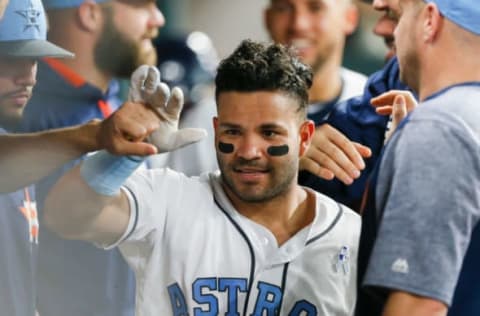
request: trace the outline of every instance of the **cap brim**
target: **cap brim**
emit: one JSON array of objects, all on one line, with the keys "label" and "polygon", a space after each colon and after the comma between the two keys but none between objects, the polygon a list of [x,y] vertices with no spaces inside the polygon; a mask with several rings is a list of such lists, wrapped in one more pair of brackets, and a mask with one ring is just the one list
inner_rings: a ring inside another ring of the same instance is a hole
[{"label": "cap brim", "polygon": [[8,41],[0,42],[0,55],[3,56],[25,58],[41,58],[45,57],[64,58],[73,58],[74,54],[51,43],[45,40],[22,40],[20,41]]}]

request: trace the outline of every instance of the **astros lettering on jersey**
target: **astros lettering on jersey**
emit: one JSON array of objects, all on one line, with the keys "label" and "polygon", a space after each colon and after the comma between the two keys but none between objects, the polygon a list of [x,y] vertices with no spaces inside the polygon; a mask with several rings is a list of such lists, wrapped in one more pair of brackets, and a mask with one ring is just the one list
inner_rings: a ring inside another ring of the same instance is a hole
[{"label": "astros lettering on jersey", "polygon": [[216,173],[191,178],[167,169],[139,171],[128,180],[123,188],[128,197],[131,211],[129,225],[120,240],[113,245],[102,245],[108,248],[118,246],[129,264],[135,271],[137,280],[136,315],[352,315],[356,296],[356,266],[357,254],[360,219],[354,212],[323,195],[316,193],[316,214],[313,223],[302,230],[279,248],[273,234],[265,228],[243,216],[233,208],[222,188],[220,175]]}]

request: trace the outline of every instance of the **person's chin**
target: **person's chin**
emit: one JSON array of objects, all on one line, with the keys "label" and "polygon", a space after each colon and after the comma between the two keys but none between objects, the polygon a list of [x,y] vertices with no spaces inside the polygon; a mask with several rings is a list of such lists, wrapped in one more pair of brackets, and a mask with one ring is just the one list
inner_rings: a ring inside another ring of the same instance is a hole
[{"label": "person's chin", "polygon": [[389,49],[385,55],[384,60],[385,58],[385,62],[387,62],[394,57],[395,57],[396,54],[395,49],[391,48],[392,49]]},{"label": "person's chin", "polygon": [[0,113],[0,127],[4,128],[8,130],[13,131],[17,129],[20,125],[22,117],[23,112],[23,108],[21,111],[18,111],[14,113],[9,112],[11,113],[6,114],[4,113]]},{"label": "person's chin", "polygon": [[152,48],[153,49],[144,49],[140,51],[140,65],[146,64],[149,65],[156,65],[157,59],[156,51]]}]

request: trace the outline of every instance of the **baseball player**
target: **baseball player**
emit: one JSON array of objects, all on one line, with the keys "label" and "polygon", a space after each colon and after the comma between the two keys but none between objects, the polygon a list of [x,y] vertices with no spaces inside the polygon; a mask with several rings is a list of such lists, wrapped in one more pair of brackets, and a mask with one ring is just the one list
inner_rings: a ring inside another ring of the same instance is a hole
[{"label": "baseball player", "polygon": [[[130,156],[114,156],[102,151],[97,153],[63,176],[48,195],[45,206],[45,222],[55,231],[66,238],[87,240],[105,248],[118,246],[135,273],[137,285],[136,315],[352,315],[355,299],[357,247],[361,219],[354,212],[325,196],[297,184],[298,161],[308,148],[314,129],[314,123],[306,119],[307,98],[312,72],[281,45],[265,45],[245,40],[235,52],[221,63],[216,78],[216,92],[218,115],[214,120],[216,150],[220,171],[190,178],[168,169],[143,170],[135,171],[142,159]],[[168,91],[161,83],[142,89],[140,96],[147,102],[156,106],[155,119],[160,118],[160,126],[148,138],[161,152],[170,151],[203,138],[204,132],[194,129],[176,129],[183,99],[180,90],[174,88],[168,101],[164,107]],[[147,134],[144,127],[150,125],[137,120],[138,133],[129,137],[136,139]],[[115,114],[104,123],[108,130],[115,130]]]},{"label": "baseball player", "polygon": [[438,315],[467,316],[479,315],[480,274],[478,270],[480,263],[480,232],[479,228],[480,212],[480,114],[478,103],[480,92],[480,67],[477,54],[480,49],[480,8],[477,3],[465,0],[390,0],[391,9],[399,18],[395,33],[395,45],[400,67],[401,79],[419,94],[420,104],[400,125],[387,144],[379,164],[372,177],[363,220],[359,279],[368,290],[360,296],[358,315]]},{"label": "baseball player", "polygon": [[[3,19],[0,22],[0,135],[17,130],[25,106],[31,95],[35,82],[37,59],[42,57],[49,56],[58,58],[73,57],[71,53],[51,43],[46,40],[46,20],[44,10],[40,0],[20,0],[10,2],[6,8],[1,5]],[[29,187],[7,194],[0,194],[0,261],[0,314],[16,316],[31,316],[35,315],[36,283],[36,264],[38,248],[38,224],[36,203],[33,188]],[[1,155],[7,155],[6,151],[2,151]]]}]

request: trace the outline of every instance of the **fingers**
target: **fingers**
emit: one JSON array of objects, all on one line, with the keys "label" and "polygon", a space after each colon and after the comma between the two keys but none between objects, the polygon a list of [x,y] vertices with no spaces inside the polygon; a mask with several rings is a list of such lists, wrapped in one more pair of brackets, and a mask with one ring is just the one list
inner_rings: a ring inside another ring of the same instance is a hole
[{"label": "fingers", "polygon": [[157,153],[157,149],[154,145],[144,142],[131,142],[124,139],[120,139],[114,143],[112,147],[106,148],[110,153],[117,155],[129,155],[144,156],[153,155]]},{"label": "fingers", "polygon": [[122,107],[115,112],[107,119],[102,122],[99,131],[98,139],[102,147],[115,154],[120,155],[134,154],[145,155],[156,153],[156,147],[150,144],[144,143],[144,140],[159,127],[160,121],[152,110],[148,107],[140,103],[126,102]]},{"label": "fingers", "polygon": [[379,113],[377,114],[382,115],[387,116],[392,114],[393,109],[394,108],[390,105],[386,106],[380,106],[376,108],[376,113]]},{"label": "fingers", "polygon": [[183,93],[181,89],[177,87],[176,87],[172,89],[172,94],[170,98],[166,107],[166,112],[170,117],[178,120],[180,116],[180,114],[184,104],[184,98]]},{"label": "fingers", "polygon": [[[116,128],[122,132],[123,138],[131,142],[139,142],[147,137],[148,141],[152,143],[156,148],[158,152],[164,152],[173,150],[201,140],[206,136],[206,131],[197,129],[187,129],[178,131],[178,123],[181,111],[183,107],[184,101],[182,90],[178,87],[174,88],[171,92],[168,86],[160,81],[160,72],[154,67],[145,66],[137,69],[131,78],[130,99],[146,105],[156,117],[155,121],[158,125],[149,126],[151,119],[136,112],[131,113],[129,124],[123,124],[129,120],[120,115],[117,124]],[[139,92],[141,96],[137,99]]]},{"label": "fingers", "polygon": [[142,91],[147,94],[153,94],[155,91],[157,87],[160,82],[160,73],[158,69],[155,67],[152,66],[148,67],[147,75],[143,83],[143,87]]},{"label": "fingers", "polygon": [[155,113],[146,105],[138,103],[125,102],[120,109],[115,112],[111,119],[115,125],[115,128],[135,138],[143,137],[142,140],[149,134],[159,127],[160,122]]},{"label": "fingers", "polygon": [[148,75],[150,66],[146,65],[141,65],[143,66],[138,67],[133,73],[131,77],[128,96],[128,101],[137,102],[143,101],[142,100],[142,95],[143,85]]},{"label": "fingers", "polygon": [[392,116],[393,122],[396,126],[407,116],[408,112],[405,98],[401,95],[397,95],[394,100],[393,105]]},{"label": "fingers", "polygon": [[137,124],[131,124],[127,121],[124,122],[129,125],[127,129],[121,126],[116,130],[117,126],[113,126],[110,128],[101,128],[101,134],[98,138],[102,148],[107,150],[111,153],[117,155],[138,155],[142,156],[154,154],[157,152],[156,147],[152,145],[142,141],[147,136],[146,130],[144,127]]},{"label": "fingers", "polygon": [[381,106],[390,105],[392,104],[395,97],[397,95],[403,92],[404,91],[398,90],[391,90],[371,99],[370,101],[372,106],[377,107]]},{"label": "fingers", "polygon": [[385,141],[387,141],[395,131],[402,120],[408,115],[408,111],[406,103],[406,100],[403,95],[397,95],[394,100],[392,108],[392,121],[390,127],[385,136]]},{"label": "fingers", "polygon": [[301,167],[327,180],[332,178],[332,175],[347,185],[351,184],[354,180],[360,176],[360,171],[366,167],[363,158],[371,157],[371,150],[367,147],[357,143],[352,142],[339,131],[327,124],[324,124],[316,129],[312,143],[305,156],[306,159],[301,160]]},{"label": "fingers", "polygon": [[357,175],[354,171],[354,176],[350,176],[350,171],[347,171],[338,164],[338,159],[337,161],[328,156],[323,153],[319,151],[314,155],[303,157],[301,162],[303,168],[311,173],[316,175],[324,179],[329,180],[333,179],[335,177],[344,183],[348,185],[352,184],[355,178],[357,178],[360,174],[359,170]]},{"label": "fingers", "polygon": [[323,179],[328,180],[332,180],[335,178],[335,174],[333,172],[326,168],[321,167],[319,164],[312,160],[307,157],[302,157],[300,160],[300,170],[305,170]]},{"label": "fingers", "polygon": [[158,82],[153,90],[151,89],[146,89],[142,95],[145,102],[147,104],[151,107],[162,117],[164,112],[167,101],[170,97],[170,90],[168,86],[164,83]]},{"label": "fingers", "polygon": [[325,128],[322,130],[325,134],[328,140],[325,144],[325,153],[334,160],[339,162],[339,165],[345,168],[355,171],[351,169],[362,170],[365,166],[362,156],[358,152],[353,144],[349,139],[336,129],[329,125],[325,125]]},{"label": "fingers", "polygon": [[372,106],[377,107],[376,111],[381,115],[388,115],[392,114],[393,110],[393,105],[394,101],[397,96],[403,96],[404,102],[407,112],[411,111],[418,105],[417,101],[414,96],[410,91],[404,90],[391,90],[371,99]]},{"label": "fingers", "polygon": [[157,122],[153,121],[142,121],[137,118],[133,118],[131,119],[127,119],[123,121],[117,121],[116,126],[117,130],[123,135],[123,138],[129,141],[137,142],[142,141],[147,138],[150,134],[158,128]]},{"label": "fingers", "polygon": [[372,153],[371,149],[368,147],[356,142],[352,142],[352,143],[355,147],[357,151],[363,158],[367,158],[371,157]]},{"label": "fingers", "polygon": [[197,128],[187,128],[179,130],[175,133],[175,142],[172,149],[171,150],[177,149],[188,145],[199,141],[203,139],[207,136],[207,134],[206,130]]}]

